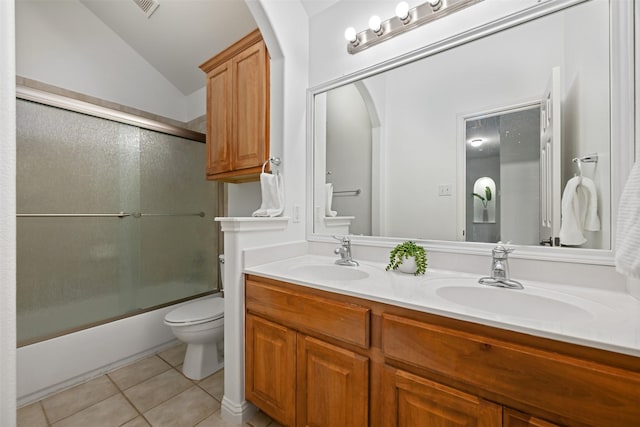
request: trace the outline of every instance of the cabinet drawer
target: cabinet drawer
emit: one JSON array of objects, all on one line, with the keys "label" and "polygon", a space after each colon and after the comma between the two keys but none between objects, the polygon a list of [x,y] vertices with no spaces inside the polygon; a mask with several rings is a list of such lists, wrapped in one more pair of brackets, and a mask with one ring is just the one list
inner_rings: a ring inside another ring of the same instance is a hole
[{"label": "cabinet drawer", "polygon": [[640,406],[637,399],[640,394],[640,374],[612,367],[497,339],[458,331],[395,315],[384,314],[382,322],[382,341],[383,353],[389,361],[395,360],[429,370],[505,397],[513,401],[541,408],[553,413],[590,425],[640,426]]},{"label": "cabinet drawer", "polygon": [[246,279],[246,309],[250,312],[262,315],[286,326],[305,332],[314,332],[368,349],[370,340],[370,309],[362,306],[325,298],[289,289],[284,289],[272,284],[257,281],[251,278]]}]

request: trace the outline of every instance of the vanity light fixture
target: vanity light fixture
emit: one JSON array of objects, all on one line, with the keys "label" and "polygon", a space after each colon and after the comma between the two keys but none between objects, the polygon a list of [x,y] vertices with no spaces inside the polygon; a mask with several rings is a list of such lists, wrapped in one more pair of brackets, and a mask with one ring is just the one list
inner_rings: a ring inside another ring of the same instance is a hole
[{"label": "vanity light fixture", "polygon": [[383,21],[376,15],[372,16],[369,21],[369,28],[358,33],[353,27],[349,27],[345,32],[345,37],[347,40],[347,50],[350,54],[354,54],[409,30],[456,12],[484,0],[430,0],[413,8],[409,8],[408,4],[403,1],[396,6],[396,15],[388,19]]}]

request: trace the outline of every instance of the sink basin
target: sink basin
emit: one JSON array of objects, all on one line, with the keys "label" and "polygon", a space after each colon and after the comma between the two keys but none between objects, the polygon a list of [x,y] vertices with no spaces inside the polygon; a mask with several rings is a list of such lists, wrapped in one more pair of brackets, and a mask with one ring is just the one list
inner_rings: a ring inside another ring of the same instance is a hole
[{"label": "sink basin", "polygon": [[579,306],[574,304],[544,296],[533,295],[519,290],[515,290],[487,287],[478,284],[477,286],[444,286],[437,289],[436,294],[440,297],[450,302],[467,307],[497,314],[542,321],[565,322],[587,321],[595,318],[590,312]]},{"label": "sink basin", "polygon": [[368,273],[355,267],[345,266],[340,266],[332,264],[325,265],[317,264],[305,264],[301,265],[297,265],[289,269],[290,272],[303,279],[312,280],[346,281],[363,279],[369,277]]}]

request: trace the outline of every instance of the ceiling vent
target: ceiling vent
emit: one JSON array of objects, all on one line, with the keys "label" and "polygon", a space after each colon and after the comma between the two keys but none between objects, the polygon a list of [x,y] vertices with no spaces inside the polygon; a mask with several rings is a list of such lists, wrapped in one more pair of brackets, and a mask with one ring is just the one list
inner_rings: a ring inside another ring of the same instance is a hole
[{"label": "ceiling vent", "polygon": [[146,15],[148,19],[149,18],[159,6],[159,2],[156,0],[133,0],[140,8]]}]

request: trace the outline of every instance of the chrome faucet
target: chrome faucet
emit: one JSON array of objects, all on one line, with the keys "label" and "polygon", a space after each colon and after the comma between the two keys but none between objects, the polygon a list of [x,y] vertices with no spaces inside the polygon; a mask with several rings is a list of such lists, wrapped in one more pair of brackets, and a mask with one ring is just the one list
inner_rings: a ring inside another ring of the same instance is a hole
[{"label": "chrome faucet", "polygon": [[336,260],[335,263],[339,265],[348,266],[358,266],[359,264],[358,262],[352,259],[351,248],[351,239],[347,236],[340,237],[338,236],[332,236],[337,240],[341,242],[341,246],[333,251],[335,254],[340,255],[340,259]]},{"label": "chrome faucet", "polygon": [[523,289],[523,286],[520,282],[510,279],[510,273],[508,263],[508,254],[515,250],[507,248],[499,243],[492,251],[491,277],[483,277],[478,280],[480,284],[513,289]]}]

